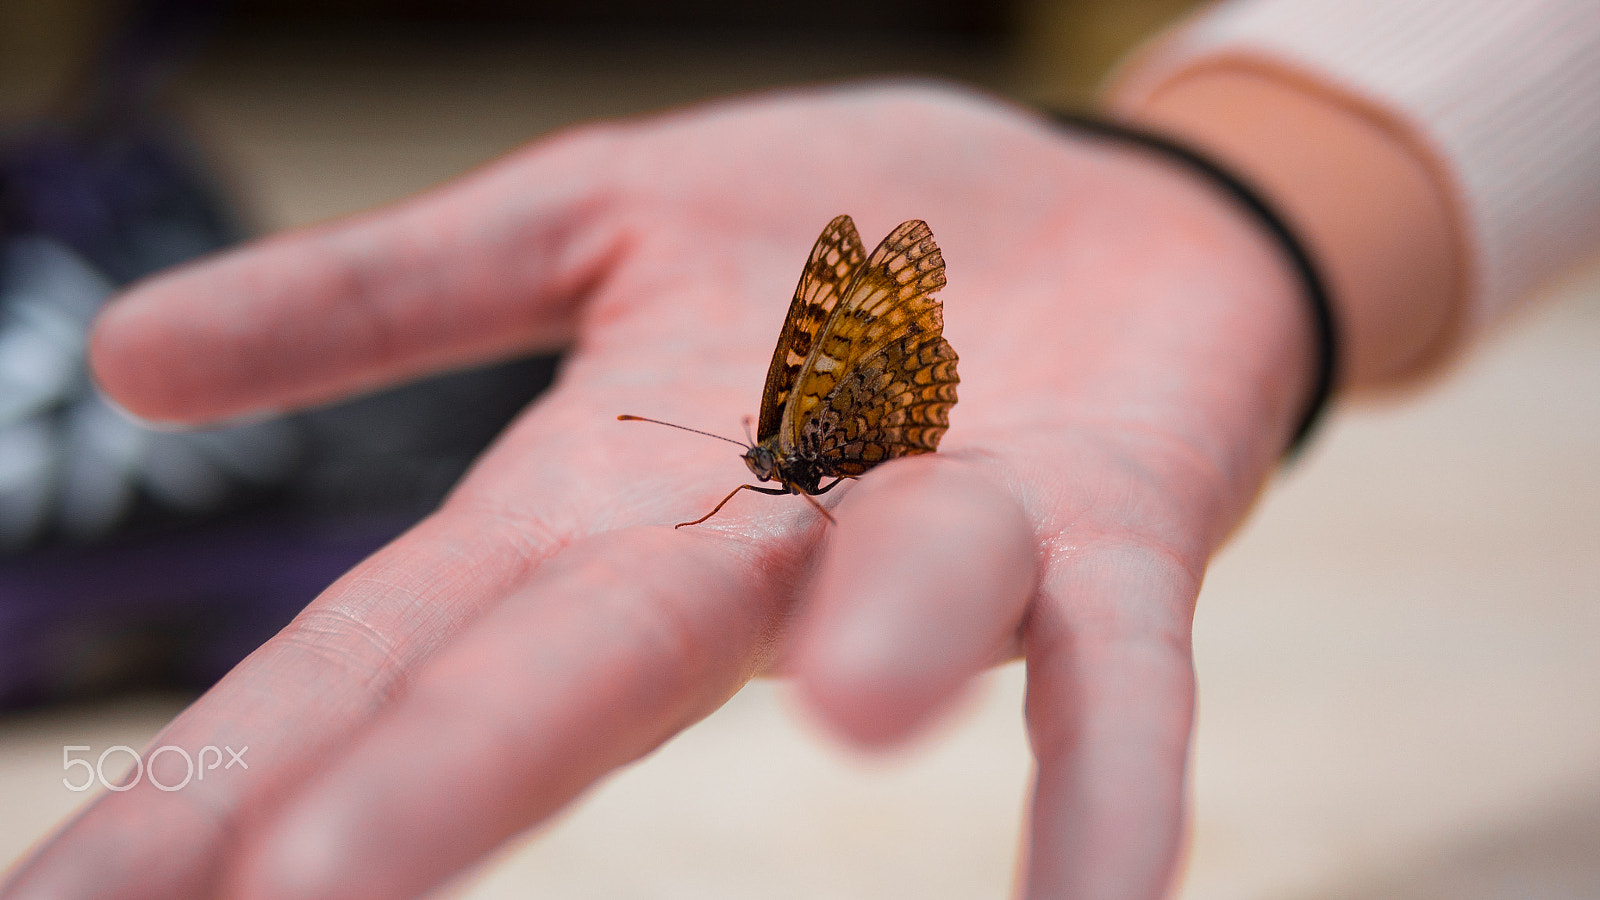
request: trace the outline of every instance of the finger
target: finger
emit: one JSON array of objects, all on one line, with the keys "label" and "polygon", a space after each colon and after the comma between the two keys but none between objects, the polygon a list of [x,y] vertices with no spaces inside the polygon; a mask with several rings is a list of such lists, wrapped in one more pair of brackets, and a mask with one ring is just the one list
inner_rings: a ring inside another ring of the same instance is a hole
[{"label": "finger", "polygon": [[994,663],[1012,642],[1037,578],[1033,536],[1020,504],[971,464],[933,455],[896,461],[867,475],[839,507],[828,550],[811,591],[787,666],[803,699],[831,729],[853,741],[873,747],[906,739],[948,705],[975,674]]},{"label": "finger", "polygon": [[758,647],[776,619],[775,564],[729,552],[726,537],[651,527],[610,533],[574,544],[431,663],[401,700],[334,765],[301,787],[284,813],[259,839],[248,839],[244,859],[228,880],[228,896],[254,898],[374,898],[414,896],[470,864],[518,831],[544,819],[606,773],[647,753],[724,702],[751,676]]},{"label": "finger", "polygon": [[549,140],[412,201],[340,222],[288,233],[177,270],[139,285],[105,310],[90,340],[94,374],[109,393],[131,412],[160,421],[196,421],[303,405],[430,371],[558,345],[571,336],[578,299],[600,279],[620,240],[603,186],[613,145],[607,130],[592,128]]},{"label": "finger", "polygon": [[1030,615],[1025,642],[1028,672],[1027,716],[1037,768],[1026,869],[1027,897],[1078,900],[1154,900],[1167,895],[1183,839],[1184,776],[1194,708],[1194,679],[1189,645],[1190,617],[1199,585],[1198,574],[1145,547],[1090,547],[1045,583],[1043,593],[1053,599],[1039,601]]},{"label": "finger", "polygon": [[176,746],[197,761],[206,747],[243,750],[243,766],[216,767],[170,792],[155,787],[184,781],[184,762],[176,752],[162,753],[139,783],[125,792],[105,794],[56,834],[16,871],[4,894],[7,900],[77,900],[81,898],[194,898],[214,896],[220,851],[259,809],[271,807],[279,795],[361,728],[422,660],[479,612],[485,602],[508,593],[544,552],[507,537],[508,529],[484,529],[479,522],[439,517],[414,529],[337,582],[273,639],[251,655],[155,738],[150,747]]}]

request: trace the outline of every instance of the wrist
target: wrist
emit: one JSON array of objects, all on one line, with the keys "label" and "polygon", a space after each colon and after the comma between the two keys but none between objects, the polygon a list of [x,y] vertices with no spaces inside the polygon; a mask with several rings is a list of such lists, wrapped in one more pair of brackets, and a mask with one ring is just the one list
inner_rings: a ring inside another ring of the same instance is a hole
[{"label": "wrist", "polygon": [[1094,418],[1149,417],[1139,434],[1165,433],[1178,438],[1190,461],[1206,460],[1208,472],[1226,482],[1219,535],[1236,521],[1289,445],[1314,396],[1319,351],[1301,280],[1279,241],[1223,186],[1171,155],[1140,142],[1081,128],[1061,129],[1066,149],[1080,158],[1067,181],[1073,186],[1060,225],[1044,242],[1061,254],[1067,311],[1061,320],[1070,325],[1067,373],[1051,380]]},{"label": "wrist", "polygon": [[1115,117],[1171,136],[1234,170],[1264,195],[1308,247],[1329,288],[1340,330],[1344,384],[1352,387],[1395,383],[1429,370],[1456,343],[1461,326],[1466,261],[1448,191],[1431,162],[1374,115],[1330,91],[1264,66],[1231,59],[1185,71],[1138,95],[1113,91],[1108,106]]},{"label": "wrist", "polygon": [[1202,180],[1234,208],[1251,219],[1261,235],[1272,240],[1297,281],[1312,340],[1309,387],[1288,446],[1288,456],[1294,456],[1305,443],[1329,405],[1339,375],[1341,354],[1339,331],[1323,277],[1301,238],[1257,189],[1217,162],[1185,145],[1149,131],[1092,117],[1069,114],[1057,116],[1062,124],[1095,139],[1117,141],[1158,156]]}]

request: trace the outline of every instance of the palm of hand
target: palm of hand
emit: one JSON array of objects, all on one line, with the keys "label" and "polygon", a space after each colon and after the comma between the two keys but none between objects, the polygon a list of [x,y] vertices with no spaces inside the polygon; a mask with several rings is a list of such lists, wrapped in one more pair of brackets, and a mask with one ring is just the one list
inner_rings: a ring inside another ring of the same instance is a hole
[{"label": "palm of hand", "polygon": [[[1157,896],[1168,878],[1181,834],[1182,777],[1194,691],[1187,648],[1190,611],[1207,557],[1244,510],[1287,432],[1301,385],[1270,380],[1303,356],[1288,280],[1266,244],[1211,195],[1156,165],[1069,143],[1015,112],[947,91],[875,90],[756,101],[557,138],[398,212],[268,245],[150,286],[107,318],[95,349],[105,384],[138,411],[177,419],[314,400],[417,371],[541,343],[570,345],[559,383],[504,434],[437,514],[348,575],[172,725],[156,744],[250,743],[257,771],[178,795],[138,789],[104,799],[19,873],[16,896],[101,892],[116,872],[75,868],[71,860],[162,840],[167,865],[121,876],[126,896],[201,894],[224,882],[245,896],[397,896],[434,884],[707,713],[764,667],[791,672],[810,707],[843,736],[877,745],[913,734],[985,666],[1022,651],[1029,657],[1029,721],[1039,765],[1027,879],[1037,896]],[[748,473],[727,444],[615,421],[625,411],[722,431],[752,412],[795,277],[819,225],[845,211],[873,238],[907,217],[928,219],[947,258],[946,335],[961,356],[962,394],[940,453],[886,464],[838,491],[836,530],[797,498],[742,497],[696,530],[664,527],[699,514]],[[141,824],[153,815],[167,826],[158,838]]]}]

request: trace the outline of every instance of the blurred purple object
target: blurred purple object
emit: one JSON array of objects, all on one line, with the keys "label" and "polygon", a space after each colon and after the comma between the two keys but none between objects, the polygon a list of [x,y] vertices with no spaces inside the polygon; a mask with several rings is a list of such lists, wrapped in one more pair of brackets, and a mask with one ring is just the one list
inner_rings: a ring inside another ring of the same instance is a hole
[{"label": "blurred purple object", "polygon": [[123,27],[98,56],[72,120],[40,121],[0,133],[0,710],[152,684],[204,688],[281,627],[332,580],[436,506],[474,457],[553,376],[554,359],[536,359],[453,373],[308,413],[203,431],[156,432],[120,413],[95,390],[84,368],[85,335],[101,305],[123,284],[243,239],[240,219],[180,128],[159,109],[160,86],[213,20],[220,4],[198,0],[151,0],[127,5]]},{"label": "blurred purple object", "polygon": [[210,684],[286,623],[312,597],[354,563],[393,537],[410,521],[394,518],[338,523],[279,517],[216,522],[208,527],[108,544],[90,551],[57,548],[0,561],[0,710],[68,698],[155,685],[199,688]]}]

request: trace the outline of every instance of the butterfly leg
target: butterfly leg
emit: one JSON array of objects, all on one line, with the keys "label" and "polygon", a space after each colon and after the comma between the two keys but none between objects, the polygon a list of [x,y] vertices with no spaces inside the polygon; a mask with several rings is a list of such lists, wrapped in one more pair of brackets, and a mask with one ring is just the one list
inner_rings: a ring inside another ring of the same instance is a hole
[{"label": "butterfly leg", "polygon": [[710,512],[696,520],[677,524],[674,528],[678,528],[700,524],[713,516],[740,491],[746,489],[772,495],[782,495],[790,492],[785,489],[764,488],[753,485],[745,484],[736,488],[720,501]]},{"label": "butterfly leg", "polygon": [[843,481],[847,478],[842,476],[837,478],[832,482],[816,491],[815,494],[819,496],[826,493]]},{"label": "butterfly leg", "polygon": [[[832,514],[816,500],[813,495],[802,491],[796,491],[824,516],[830,523],[837,524]],[[813,493],[818,496],[826,493],[843,481],[846,477],[840,477]]]},{"label": "butterfly leg", "polygon": [[[826,518],[829,523],[834,524],[838,524],[829,511],[820,504],[812,495],[800,491],[801,496]],[[824,491],[818,491],[819,494]],[[830,488],[834,485],[830,484]]]}]

